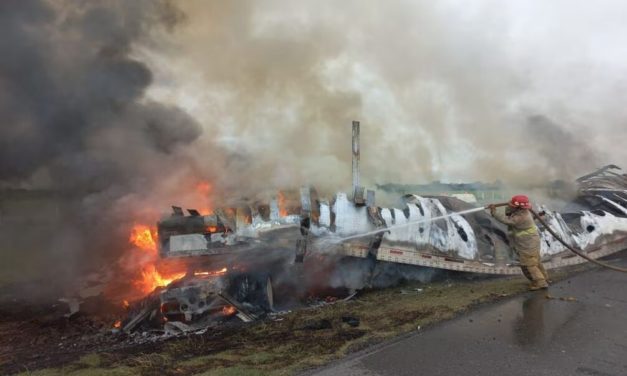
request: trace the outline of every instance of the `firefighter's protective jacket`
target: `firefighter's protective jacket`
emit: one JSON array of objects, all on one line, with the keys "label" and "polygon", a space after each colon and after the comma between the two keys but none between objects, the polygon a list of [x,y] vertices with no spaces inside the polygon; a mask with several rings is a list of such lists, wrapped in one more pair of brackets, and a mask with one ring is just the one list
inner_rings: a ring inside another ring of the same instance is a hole
[{"label": "firefighter's protective jacket", "polygon": [[499,211],[494,211],[492,214],[496,220],[508,226],[509,233],[513,248],[519,253],[526,253],[526,254],[538,252],[539,255],[541,244],[539,233],[532,216],[529,210],[525,209],[514,209],[512,213],[509,215]]}]

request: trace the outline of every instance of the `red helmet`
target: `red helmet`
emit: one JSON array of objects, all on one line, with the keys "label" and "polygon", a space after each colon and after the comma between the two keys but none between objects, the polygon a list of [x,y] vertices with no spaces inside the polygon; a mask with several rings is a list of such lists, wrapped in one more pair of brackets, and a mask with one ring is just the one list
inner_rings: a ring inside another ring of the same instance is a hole
[{"label": "red helmet", "polygon": [[509,207],[516,208],[531,209],[531,205],[529,199],[526,195],[516,195],[511,198],[511,199],[509,203]]}]

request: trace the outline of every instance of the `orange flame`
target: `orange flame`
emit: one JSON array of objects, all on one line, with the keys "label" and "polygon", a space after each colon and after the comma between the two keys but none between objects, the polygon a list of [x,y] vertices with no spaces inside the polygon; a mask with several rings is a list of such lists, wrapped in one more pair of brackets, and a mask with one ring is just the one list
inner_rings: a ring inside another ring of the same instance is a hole
[{"label": "orange flame", "polygon": [[122,324],[121,320],[117,320],[113,325],[113,329],[114,328],[118,329],[121,328],[121,324]]},{"label": "orange flame", "polygon": [[201,182],[199,182],[196,186],[196,191],[201,194],[207,196],[212,192],[213,188],[213,187],[209,182],[203,181]]},{"label": "orange flame", "polygon": [[[172,282],[182,278],[187,274],[187,267],[183,265],[174,265],[168,260],[159,259],[158,234],[156,226],[137,223],[132,226],[128,239],[133,247],[118,261],[123,271],[131,275],[130,289],[122,280],[119,287],[111,285],[111,294],[117,294],[116,299],[124,299],[135,300],[154,291],[158,287],[166,286]],[[213,213],[212,195],[215,187],[209,182],[200,180],[186,195],[186,207],[193,208],[200,207],[199,211],[203,216]],[[213,226],[206,229],[210,233],[217,233],[222,227]],[[124,301],[123,306],[128,310],[129,304]],[[117,289],[126,289],[127,292],[119,293]]]},{"label": "orange flame", "polygon": [[279,210],[279,216],[284,217],[288,215],[288,212],[286,206],[286,198],[283,192],[278,192],[277,197],[277,202]]},{"label": "orange flame", "polygon": [[196,191],[201,197],[204,202],[204,207],[198,210],[201,215],[209,215],[213,213],[213,209],[210,202],[210,196],[213,190],[212,184],[206,181],[201,181],[196,186]]},{"label": "orange flame", "polygon": [[187,274],[184,272],[174,273],[166,276],[162,276],[156,268],[154,264],[149,264],[143,268],[141,275],[141,279],[135,281],[134,283],[136,287],[144,293],[148,294],[158,287],[163,287],[168,285],[174,281],[180,279]]},{"label": "orange flame", "polygon": [[137,224],[139,225],[134,225],[129,238],[129,241],[138,248],[156,255],[157,251],[156,241],[155,240],[157,237],[157,233],[156,229],[145,225]]},{"label": "orange flame", "polygon": [[226,267],[222,268],[223,269],[212,271],[198,271],[194,272],[194,276],[220,276],[226,274],[228,270]]},{"label": "orange flame", "polygon": [[233,306],[224,306],[222,310],[223,315],[228,316],[230,316],[236,313],[237,311],[237,309]]},{"label": "orange flame", "polygon": [[135,224],[132,229],[128,240],[137,248],[148,253],[149,258],[144,258],[138,267],[141,273],[133,283],[136,289],[145,294],[149,294],[156,288],[166,286],[172,282],[185,276],[186,272],[180,272],[170,273],[166,275],[162,275],[157,269],[156,265],[158,260],[157,240],[157,233],[156,228],[141,224]]}]

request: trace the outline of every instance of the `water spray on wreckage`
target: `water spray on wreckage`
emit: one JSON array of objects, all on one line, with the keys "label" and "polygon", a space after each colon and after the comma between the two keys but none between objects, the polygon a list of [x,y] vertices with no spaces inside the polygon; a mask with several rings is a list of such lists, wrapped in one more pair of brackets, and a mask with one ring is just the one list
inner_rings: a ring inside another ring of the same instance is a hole
[{"label": "water spray on wreckage", "polygon": [[[359,278],[367,284],[378,264],[414,266],[418,270],[442,269],[487,274],[514,275],[521,273],[516,257],[508,242],[505,228],[481,208],[451,196],[433,196],[405,195],[401,209],[376,206],[375,192],[359,185],[359,123],[354,121],[352,146],[353,164],[353,194],[338,193],[330,200],[324,200],[312,187],[280,192],[268,203],[244,203],[236,207],[214,209],[211,214],[202,215],[198,210],[173,207],[172,214],[157,223],[156,246],[160,260],[184,262],[186,271],[176,276],[175,280],[146,297],[123,324],[122,329],[129,332],[155,318],[173,332],[184,332],[201,329],[234,317],[248,322],[276,310],[275,304],[286,292],[297,297],[319,287],[311,280],[320,281],[310,269],[315,269],[326,260],[338,265],[344,260],[365,260],[367,267],[358,269]],[[536,208],[545,212],[544,222],[569,245],[583,251],[588,258],[596,259],[627,248],[627,179],[618,166],[610,165],[577,180],[578,196],[561,213],[542,206]],[[542,261],[547,269],[582,263],[587,260],[572,253],[544,228],[540,227]],[[358,283],[352,287],[364,287]]]}]

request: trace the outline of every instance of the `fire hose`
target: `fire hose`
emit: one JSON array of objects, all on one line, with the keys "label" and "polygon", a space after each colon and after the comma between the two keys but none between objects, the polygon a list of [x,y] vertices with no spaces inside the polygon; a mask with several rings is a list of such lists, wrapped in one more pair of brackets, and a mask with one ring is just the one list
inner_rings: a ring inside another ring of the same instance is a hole
[{"label": "fire hose", "polygon": [[[562,238],[543,220],[541,216],[532,209],[529,209],[532,214],[537,221],[544,226],[545,229],[559,242],[565,247],[572,252],[588,261],[603,267],[620,272],[627,273],[627,269],[608,264],[592,258],[587,255],[580,250],[578,250],[570,245]],[[486,209],[488,209],[492,206],[493,207],[498,207],[510,205],[507,203],[500,203],[487,206]]]}]

